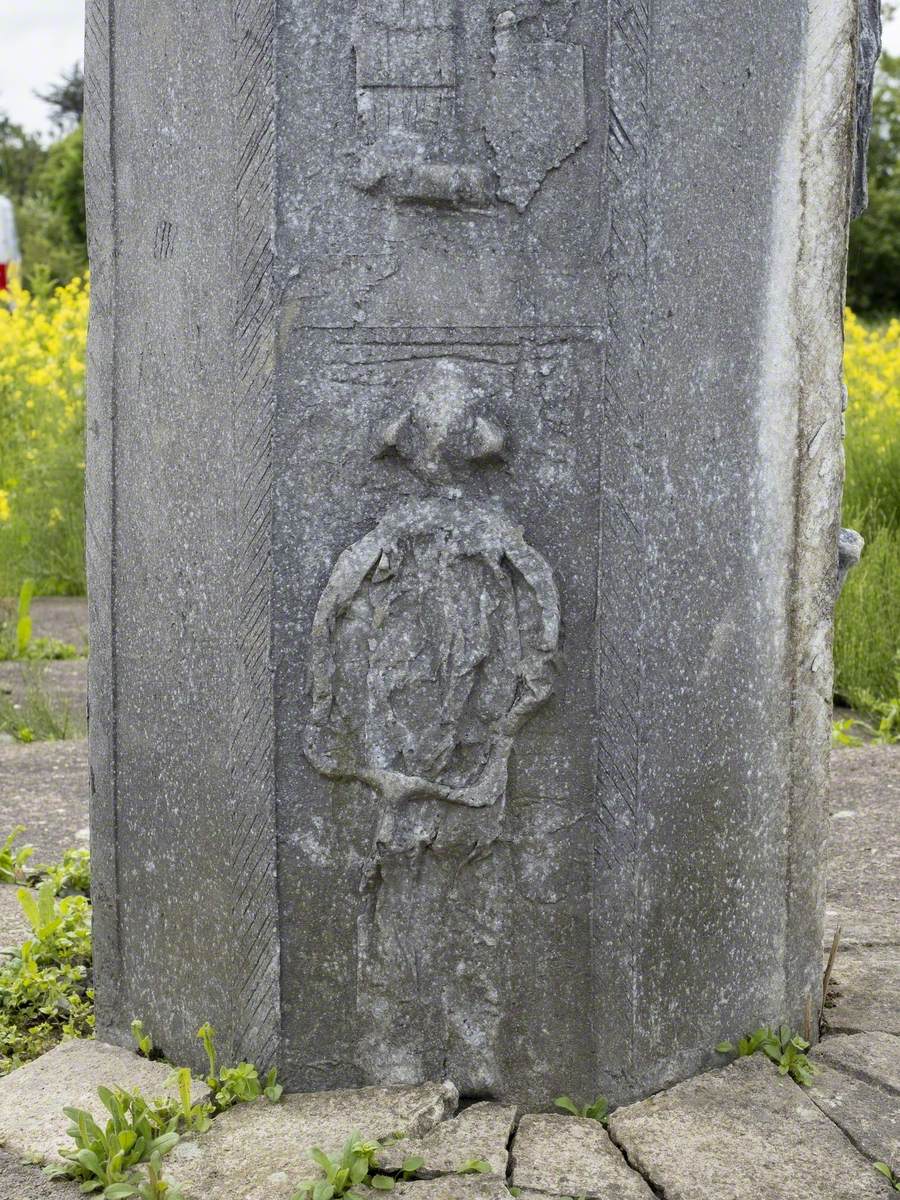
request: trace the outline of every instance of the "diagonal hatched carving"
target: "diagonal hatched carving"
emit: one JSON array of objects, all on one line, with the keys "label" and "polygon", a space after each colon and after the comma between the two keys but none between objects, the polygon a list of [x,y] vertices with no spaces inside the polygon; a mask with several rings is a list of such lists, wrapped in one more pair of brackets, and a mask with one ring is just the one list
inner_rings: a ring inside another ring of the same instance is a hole
[{"label": "diagonal hatched carving", "polygon": [[601,556],[599,565],[597,674],[599,722],[598,747],[599,820],[598,883],[603,894],[595,898],[595,914],[617,930],[615,942],[603,948],[618,958],[623,977],[632,980],[628,1008],[622,1015],[629,1058],[634,1055],[638,975],[637,948],[639,940],[642,737],[644,682],[642,642],[645,541],[644,531],[646,380],[643,362],[647,285],[647,175],[649,131],[648,113],[651,0],[609,0],[609,107],[607,161],[610,195],[610,226],[607,256],[608,313],[606,362],[601,420],[602,453],[600,491]]},{"label": "diagonal hatched carving", "polygon": [[234,1053],[267,1068],[277,1060],[280,1034],[280,981],[274,800],[274,722],[270,649],[272,552],[272,442],[274,395],[275,304],[273,295],[275,171],[274,0],[236,0],[233,11],[236,230],[235,235],[235,274],[238,290],[235,318],[233,423],[236,501],[235,558],[238,641],[237,683],[234,698],[231,756],[233,819],[231,834],[232,924],[235,940]]}]

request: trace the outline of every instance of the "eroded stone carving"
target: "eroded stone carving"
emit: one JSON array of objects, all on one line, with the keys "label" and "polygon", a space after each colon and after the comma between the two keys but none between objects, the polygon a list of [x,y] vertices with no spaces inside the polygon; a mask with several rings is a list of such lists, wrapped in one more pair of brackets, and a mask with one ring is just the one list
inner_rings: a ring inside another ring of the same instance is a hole
[{"label": "eroded stone carving", "polygon": [[[312,710],[307,732],[307,755],[326,777],[363,781],[390,800],[435,799],[477,808],[493,805],[505,792],[508,759],[516,732],[552,691],[552,666],[559,635],[559,599],[549,564],[524,540],[523,531],[502,512],[449,494],[405,501],[389,512],[371,532],[340,555],[318,605],[312,633]],[[504,436],[496,421],[478,412],[458,365],[441,361],[420,390],[411,409],[389,424],[375,450],[399,453],[413,472],[438,487],[451,483],[463,465],[490,461],[502,453]]]},{"label": "eroded stone carving", "polygon": [[497,196],[524,212],[546,175],[588,140],[584,78],[584,56],[582,47],[551,36],[561,17],[571,12],[571,5],[550,5],[528,1],[506,7],[495,17],[494,76],[489,96],[485,132],[495,154],[495,163],[500,182]]},{"label": "eroded stone carving", "polygon": [[484,134],[493,156],[493,170],[480,162],[486,147],[470,145],[461,127],[459,88],[465,74],[459,70],[457,40],[461,31],[450,0],[358,0],[353,31],[357,88],[357,113],[361,143],[353,182],[363,190],[389,196],[396,201],[459,208],[485,208],[499,198],[524,211],[547,174],[587,140],[583,48],[564,39],[574,8],[574,0],[520,0],[514,3],[493,0],[493,71],[486,95]]}]

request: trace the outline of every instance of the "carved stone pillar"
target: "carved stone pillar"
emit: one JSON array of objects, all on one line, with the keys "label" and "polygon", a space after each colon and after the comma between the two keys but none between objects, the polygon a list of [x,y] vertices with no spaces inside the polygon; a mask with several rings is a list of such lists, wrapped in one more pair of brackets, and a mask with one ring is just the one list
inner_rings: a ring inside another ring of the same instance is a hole
[{"label": "carved stone pillar", "polygon": [[464,1092],[545,1104],[561,1091],[624,1101],[711,1063],[715,1043],[765,1021],[815,1019],[819,1002],[824,793],[840,478],[842,280],[853,155],[856,7],[850,0],[767,0],[722,18],[715,0],[212,0],[200,7],[176,0],[88,0],[88,159],[94,285],[89,420],[92,646],[91,718],[99,1031],[115,1040],[138,1015],[170,1057],[195,1055],[195,1027],[212,1019],[238,1054],[278,1064],[293,1089],[450,1076]]}]

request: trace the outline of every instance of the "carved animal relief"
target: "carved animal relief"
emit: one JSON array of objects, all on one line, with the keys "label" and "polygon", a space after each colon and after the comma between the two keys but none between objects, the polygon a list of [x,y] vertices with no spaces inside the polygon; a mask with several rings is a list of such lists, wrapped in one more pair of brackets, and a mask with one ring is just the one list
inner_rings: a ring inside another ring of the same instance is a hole
[{"label": "carved animal relief", "polygon": [[[477,808],[494,804],[505,792],[508,761],[516,732],[552,691],[552,662],[559,635],[558,597],[549,565],[524,539],[522,531],[503,512],[444,493],[400,503],[368,535],[340,555],[319,603],[312,634],[312,712],[307,734],[307,756],[326,777],[363,781],[391,800],[434,798]],[[474,411],[458,367],[440,362],[411,409],[387,426],[377,452],[400,454],[412,472],[445,493],[466,464],[491,462],[502,454],[503,436],[495,421]]]}]

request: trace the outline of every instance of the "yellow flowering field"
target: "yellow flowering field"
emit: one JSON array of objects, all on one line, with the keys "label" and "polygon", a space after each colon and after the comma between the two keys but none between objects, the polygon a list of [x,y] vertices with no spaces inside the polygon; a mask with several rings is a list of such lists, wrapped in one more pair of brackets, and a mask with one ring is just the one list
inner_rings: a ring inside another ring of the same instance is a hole
[{"label": "yellow flowering field", "polygon": [[[85,348],[89,289],[87,280],[76,279],[47,298],[35,298],[15,285],[0,303],[0,596],[15,596],[24,578],[34,578],[39,590],[78,594],[84,591],[83,461]],[[847,310],[845,367],[849,396],[846,443],[847,473],[843,522],[859,530],[868,542],[862,565],[851,574],[838,608],[836,638],[836,691],[848,701],[865,704],[865,693],[880,699],[896,696],[900,625],[900,319],[876,326],[866,326]]]},{"label": "yellow flowering field", "polygon": [[0,301],[0,596],[16,595],[24,578],[33,577],[41,591],[81,594],[85,587],[83,510],[85,353],[89,291],[87,281],[77,278],[45,299],[34,298],[15,283]]},{"label": "yellow flowering field", "polygon": [[845,370],[849,399],[846,421],[846,479],[844,501],[844,524],[861,531],[867,542],[861,565],[851,573],[838,606],[835,645],[837,693],[853,703],[867,708],[872,699],[897,698],[900,645],[900,319],[866,327],[849,309],[846,314]]}]

